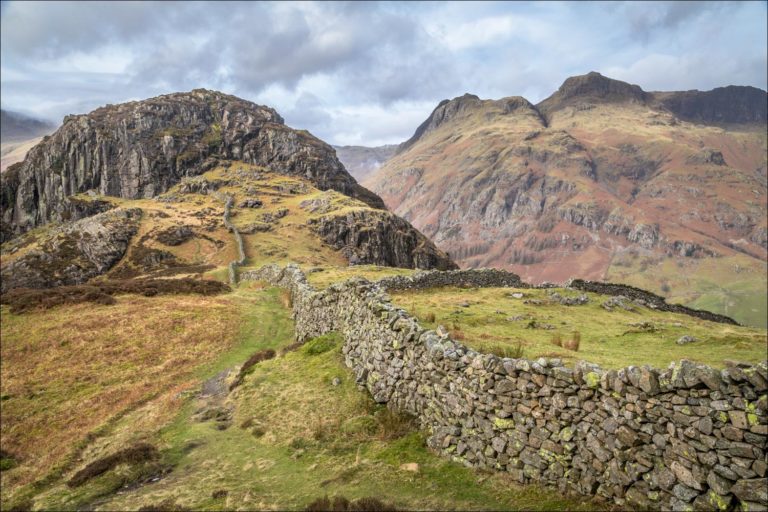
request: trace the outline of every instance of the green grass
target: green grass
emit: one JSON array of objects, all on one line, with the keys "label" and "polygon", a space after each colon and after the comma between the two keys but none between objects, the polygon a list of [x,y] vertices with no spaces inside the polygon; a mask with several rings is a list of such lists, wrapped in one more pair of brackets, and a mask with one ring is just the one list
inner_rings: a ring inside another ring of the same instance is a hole
[{"label": "green grass", "polygon": [[[475,289],[443,288],[438,289],[391,293],[394,302],[421,319],[423,325],[434,328],[442,324],[461,342],[478,350],[502,354],[521,343],[526,358],[559,357],[569,364],[581,359],[597,363],[607,368],[618,368],[630,365],[649,364],[664,369],[672,361],[686,358],[722,368],[724,358],[756,362],[766,358],[766,330],[709,322],[685,315],[660,312],[640,306],[635,313],[617,309],[608,312],[600,306],[608,297],[589,293],[590,303],[579,306],[567,306],[548,302],[547,290],[499,288]],[[579,351],[572,351],[552,343],[553,337],[559,335],[563,342],[573,338],[575,331],[581,336]],[[693,335],[698,342],[680,346],[675,341],[684,335]],[[578,295],[575,291],[556,289],[562,295]],[[528,299],[545,301],[542,305],[523,303]],[[509,295],[519,291],[526,296],[518,300]],[[652,329],[639,327],[643,322],[651,323]],[[435,317],[434,322],[425,322],[431,315]],[[459,306],[466,300],[470,307]]]},{"label": "green grass", "polygon": [[[669,258],[652,259],[625,254],[614,258],[606,276],[609,281],[625,283],[665,295],[669,301],[730,316],[742,324],[762,328],[768,327],[768,279],[765,262],[743,255],[718,258],[677,260]],[[666,293],[661,290],[664,284],[670,290]]]},{"label": "green grass", "polygon": [[358,266],[336,267],[331,267],[327,266],[315,267],[315,271],[307,273],[307,278],[310,284],[317,288],[324,288],[334,283],[346,280],[355,277],[362,277],[372,281],[376,281],[388,277],[401,275],[406,276],[419,272],[415,269],[391,267],[385,267],[374,265],[356,265]]},{"label": "green grass", "polygon": [[[139,476],[148,477],[157,466],[120,466],[74,490],[59,483],[35,497],[36,508],[61,509],[87,508],[128,510],[171,503],[197,510],[266,509],[295,510],[304,508],[318,497],[342,495],[350,499],[372,496],[405,509],[514,510],[597,510],[603,505],[585,498],[564,496],[552,489],[514,484],[506,474],[475,471],[427,451],[424,434],[413,429],[409,420],[374,403],[366,391],[359,390],[343,361],[340,336],[333,333],[308,342],[303,348],[258,364],[239,387],[222,402],[233,409],[232,425],[227,430],[217,430],[212,422],[198,422],[192,418],[202,401],[188,394],[178,399],[184,402],[174,418],[155,431],[133,432],[136,417],[126,417],[107,444],[113,450],[139,438],[158,447],[163,455],[158,464],[173,466],[173,470],[155,483],[114,492]],[[287,346],[293,342],[289,310],[284,307],[280,291],[243,286],[235,294],[249,320],[240,330],[240,342],[214,362],[200,369],[201,379],[235,363],[241,364],[253,351]],[[404,463],[419,463],[419,471],[415,473],[399,468]],[[215,491],[227,491],[226,496],[213,498]]]}]

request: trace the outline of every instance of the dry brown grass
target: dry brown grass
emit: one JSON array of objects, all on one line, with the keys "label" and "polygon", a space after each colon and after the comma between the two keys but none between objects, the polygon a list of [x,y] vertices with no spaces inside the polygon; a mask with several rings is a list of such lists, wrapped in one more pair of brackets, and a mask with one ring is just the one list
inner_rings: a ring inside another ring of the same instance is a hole
[{"label": "dry brown grass", "polygon": [[388,408],[385,408],[375,414],[375,419],[378,426],[378,437],[382,440],[391,440],[398,439],[417,429],[418,426],[416,418],[404,412],[392,410]]},{"label": "dry brown grass", "polygon": [[391,505],[387,504],[376,498],[372,497],[366,497],[351,501],[343,496],[336,496],[330,499],[326,496],[315,500],[307,506],[305,510],[309,512],[394,512],[398,510]]},{"label": "dry brown grass", "polygon": [[436,319],[436,314],[435,316],[434,312],[427,312],[424,317],[424,321],[430,323],[434,323]]},{"label": "dry brown grass", "polygon": [[458,341],[462,341],[466,339],[466,335],[465,334],[462,330],[458,329],[451,329],[450,334],[451,338]]},{"label": "dry brown grass", "polygon": [[181,296],[148,298],[137,296],[127,296],[114,306],[72,305],[26,315],[12,315],[5,306],[2,310],[2,381],[0,387],[3,399],[2,448],[19,455],[23,463],[2,479],[10,488],[40,478],[92,432],[112,418],[134,408],[148,398],[175,387],[191,377],[194,368],[214,358],[235,340],[239,325],[236,310],[228,297]]},{"label": "dry brown grass", "polygon": [[288,290],[281,290],[280,295],[280,300],[283,306],[288,309],[292,308],[293,304],[291,292]]},{"label": "dry brown grass", "polygon": [[559,347],[563,347],[563,344],[561,336],[558,332],[552,336],[551,341],[552,344]]},{"label": "dry brown grass", "polygon": [[563,342],[561,346],[569,350],[574,351],[578,351],[580,346],[581,336],[580,332],[574,331],[571,335],[571,337]]},{"label": "dry brown grass", "polygon": [[86,285],[64,286],[48,289],[29,289],[25,288],[13,289],[0,297],[0,303],[10,305],[11,313],[20,313],[36,310],[43,310],[66,304],[75,304],[85,302],[90,302],[103,305],[112,305],[117,302],[112,295],[125,294],[140,294],[148,297],[160,295],[193,293],[203,295],[214,295],[231,291],[228,285],[217,281],[183,278],[181,279],[161,279],[113,280],[97,281]]}]

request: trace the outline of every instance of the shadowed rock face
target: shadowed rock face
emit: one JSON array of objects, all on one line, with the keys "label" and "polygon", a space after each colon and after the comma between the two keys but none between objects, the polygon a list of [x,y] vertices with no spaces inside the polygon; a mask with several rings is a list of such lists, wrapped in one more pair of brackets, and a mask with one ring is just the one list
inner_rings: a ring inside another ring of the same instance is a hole
[{"label": "shadowed rock face", "polygon": [[409,268],[449,270],[459,268],[445,253],[437,249],[431,241],[412,227],[409,223],[387,211],[359,210],[343,215],[321,217],[309,221],[310,228],[315,232],[328,244],[341,252],[353,264],[370,264]]},{"label": "shadowed rock face", "polygon": [[714,89],[710,91],[686,91],[666,93],[653,93],[655,97],[663,107],[674,113],[679,118],[687,121],[718,124],[723,123],[743,124],[748,123],[766,123],[768,119],[768,103],[766,92],[754,87],[736,86],[728,86]]},{"label": "shadowed rock face", "polygon": [[356,183],[336,157],[333,149],[307,132],[294,130],[284,125],[281,117],[272,109],[220,93],[200,89],[185,93],[177,93],[141,101],[103,107],[88,114],[66,117],[62,127],[31,150],[24,162],[10,167],[3,173],[0,200],[2,238],[6,239],[53,220],[62,221],[73,218],[68,196],[90,190],[106,195],[127,198],[149,198],[166,191],[184,176],[199,174],[212,166],[217,158],[233,159],[268,167],[277,172],[309,178],[320,190],[333,189],[361,200],[374,208],[385,208],[380,198]]}]

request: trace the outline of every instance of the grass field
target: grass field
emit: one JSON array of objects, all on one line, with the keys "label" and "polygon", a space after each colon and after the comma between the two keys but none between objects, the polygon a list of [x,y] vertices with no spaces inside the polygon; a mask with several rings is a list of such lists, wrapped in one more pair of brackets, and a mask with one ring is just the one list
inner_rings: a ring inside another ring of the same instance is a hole
[{"label": "grass field", "polygon": [[[10,351],[14,371],[10,371],[3,352],[3,396],[12,395],[2,403],[4,419],[7,405],[20,417],[30,411],[29,422],[44,416],[89,420],[76,436],[58,420],[45,431],[15,427],[14,447],[20,466],[3,472],[2,509],[21,504],[38,509],[130,510],[182,506],[197,510],[302,509],[319,497],[342,495],[350,499],[372,496],[405,509],[518,510],[597,510],[602,503],[563,495],[543,487],[515,485],[507,476],[476,471],[429,453],[422,435],[408,418],[391,413],[355,387],[354,378],[342,362],[340,338],[331,334],[281,356],[279,349],[294,342],[286,292],[244,282],[233,294],[212,299],[120,297],[116,306],[85,309],[74,306],[25,315],[3,315],[14,324],[10,343],[2,343],[15,351],[24,344],[20,333],[35,326],[48,332],[85,331],[88,320],[93,335],[70,358],[58,344],[46,345],[47,351],[29,352],[26,361]],[[71,367],[64,375],[109,375],[110,380],[97,386],[109,391],[148,381],[156,397],[102,410],[81,405],[78,387],[59,385],[56,397],[17,400],[18,386],[47,381],[38,373],[24,380],[25,371],[48,368],[55,377],[58,363]],[[219,430],[215,421],[198,421],[196,415],[210,400],[197,394],[201,383],[227,369],[236,370],[254,351],[277,348],[279,357],[258,364],[239,387],[215,404],[232,410],[231,427]],[[158,448],[159,459],[137,463],[122,463],[74,488],[64,483],[90,464],[142,441]],[[47,447],[52,442],[62,447],[58,467],[49,470],[32,458],[37,442]],[[110,342],[111,351],[98,348],[116,322],[127,334]],[[128,351],[115,366],[116,348],[139,347]],[[118,322],[119,315],[132,313],[133,325]],[[177,329],[164,322],[165,317],[182,321]],[[417,472],[400,469],[406,463],[418,463]],[[194,319],[199,330],[190,330],[186,320]],[[3,449],[10,448],[4,429]],[[78,454],[63,462],[75,447]],[[139,316],[132,308],[150,312]]]},{"label": "grass field", "polygon": [[729,316],[746,325],[764,328],[768,326],[768,276],[765,263],[745,255],[698,260],[690,259],[682,261],[665,258],[657,259],[624,255],[615,258],[607,273],[607,281],[625,283],[665,295],[669,302],[682,304],[698,309],[702,309]]},{"label": "grass field", "polygon": [[230,298],[187,296],[149,298],[123,295],[114,306],[82,304],[15,316],[2,307],[2,365],[3,449],[20,456],[22,463],[15,471],[3,475],[4,485],[25,484],[42,475],[60,461],[91,432],[132,407],[166,390],[184,386],[191,376],[194,368],[229,348],[237,328],[238,320]]},{"label": "grass field", "polygon": [[358,266],[334,267],[309,267],[310,271],[306,268],[304,269],[310,284],[319,289],[324,288],[334,283],[343,281],[353,277],[362,277],[372,281],[399,275],[410,275],[418,272],[418,270],[392,267],[384,267],[373,265],[356,265]]},{"label": "grass field", "polygon": [[[585,305],[567,306],[549,300],[548,290],[500,288],[475,289],[443,288],[391,293],[394,302],[419,318],[428,327],[445,326],[456,339],[475,349],[513,356],[518,344],[525,358],[558,357],[569,363],[582,359],[610,368],[648,364],[665,369],[671,361],[685,358],[722,368],[724,358],[755,362],[765,360],[768,347],[765,330],[709,322],[685,315],[661,312],[637,306],[634,313],[617,308],[608,312],[600,306],[609,297],[586,293],[590,300]],[[580,339],[579,351],[572,351],[552,343],[559,336],[562,345],[574,338],[576,332]],[[677,346],[676,341],[685,334],[695,337],[697,342]],[[556,289],[561,296],[578,296],[577,291]],[[523,298],[513,298],[511,293],[523,293]],[[536,305],[530,300],[543,302]]]}]

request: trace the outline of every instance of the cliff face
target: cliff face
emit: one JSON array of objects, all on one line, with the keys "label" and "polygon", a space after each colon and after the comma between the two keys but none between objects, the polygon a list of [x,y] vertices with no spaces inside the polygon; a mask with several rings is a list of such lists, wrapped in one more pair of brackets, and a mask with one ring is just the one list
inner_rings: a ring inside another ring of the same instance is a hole
[{"label": "cliff face", "polygon": [[[485,100],[469,95],[441,102],[408,142],[363,183],[382,196],[390,208],[417,227],[465,268],[490,267],[510,269],[528,280],[562,282],[572,277],[600,280],[605,278],[657,291],[671,289],[687,301],[702,299],[694,308],[725,300],[717,311],[729,314],[743,299],[745,311],[760,310],[764,294],[766,246],[766,171],[765,92],[743,87],[729,87],[705,93],[648,93],[636,86],[591,73],[566,80],[556,93],[535,106],[520,98]],[[714,274],[720,288],[707,297]]]},{"label": "cliff face", "polygon": [[281,117],[272,109],[217,92],[195,90],[188,93],[177,93],[141,101],[103,107],[85,115],[67,116],[62,127],[31,150],[24,162],[10,167],[3,173],[0,206],[3,240],[50,221],[72,220],[74,212],[68,199],[71,195],[91,190],[104,195],[126,198],[150,198],[165,191],[185,176],[199,174],[212,167],[217,159],[233,159],[268,167],[276,172],[307,178],[320,189],[332,189],[362,200],[374,208],[384,208],[383,202],[374,194],[357,184],[338,161],[332,148],[307,132],[294,130],[284,125]]},{"label": "cliff face", "polygon": [[449,270],[459,268],[445,253],[437,249],[432,242],[412,227],[409,223],[387,211],[359,210],[340,215],[320,217],[309,221],[310,229],[320,236],[325,243],[338,250],[353,264],[370,264],[409,268]]},{"label": "cliff face", "polygon": [[765,124],[768,120],[768,104],[765,91],[753,87],[735,86],[728,86],[714,89],[710,91],[688,91],[665,93],[653,93],[655,98],[663,107],[672,112],[681,119],[694,122],[721,124],[733,124],[754,123]]}]

